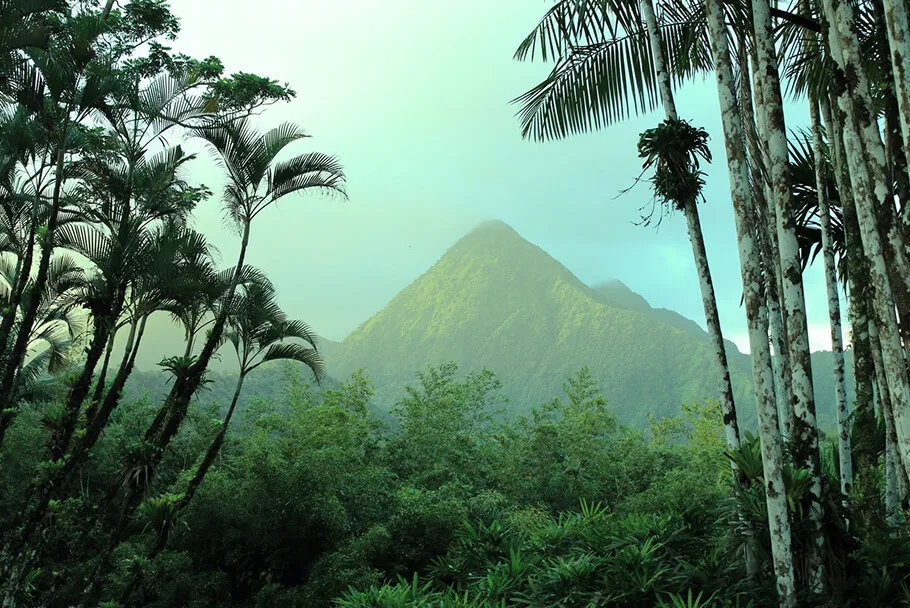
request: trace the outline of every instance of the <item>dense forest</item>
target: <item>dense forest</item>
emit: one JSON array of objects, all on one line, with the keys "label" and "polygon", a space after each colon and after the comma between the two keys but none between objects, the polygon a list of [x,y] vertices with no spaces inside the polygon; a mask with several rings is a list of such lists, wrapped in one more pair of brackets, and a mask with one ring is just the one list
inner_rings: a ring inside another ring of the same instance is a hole
[{"label": "dense forest", "polygon": [[[910,322],[910,23],[907,4],[889,0],[799,2],[784,9],[764,1],[556,0],[515,53],[519,60],[556,61],[549,77],[516,99],[522,136],[546,141],[594,131],[636,114],[662,109],[666,118],[640,135],[637,150],[655,200],[647,222],[675,212],[685,217],[708,331],[697,343],[685,340],[688,323],[664,313],[660,328],[632,311],[603,306],[605,291],[588,288],[548,257],[531,269],[526,291],[501,294],[501,302],[537,300],[556,317],[513,327],[514,365],[535,359],[546,364],[526,377],[563,390],[556,398],[509,405],[497,375],[481,366],[409,361],[415,379],[376,408],[374,383],[361,369],[329,379],[315,330],[283,313],[269,277],[246,261],[259,214],[281,212],[275,204],[318,194],[345,198],[346,176],[339,158],[304,148],[310,135],[294,123],[268,126],[268,108],[295,98],[293,88],[264,75],[229,71],[217,57],[194,58],[171,50],[181,25],[165,0],[0,0],[0,561],[0,595],[4,608],[153,606],[446,607],[910,606],[910,476],[910,385],[907,356]],[[678,116],[673,94],[694,78],[713,75],[717,87],[750,346],[749,391],[727,355],[699,217],[710,151],[707,132]],[[610,366],[641,384],[638,426],[623,425],[589,367],[522,350],[520,327],[539,327],[553,343],[582,327],[601,332],[584,348],[595,354],[614,326],[654,333],[653,345],[619,341]],[[812,262],[824,266],[830,315],[834,412],[831,433],[819,426],[802,272]],[[492,276],[457,276],[476,264],[431,273],[399,316],[452,333],[446,321],[453,307],[477,304],[439,297],[450,282],[485,289]],[[183,329],[185,339],[160,364],[164,385],[128,391],[150,316],[165,314]],[[194,221],[194,210],[210,198],[221,203],[239,242],[238,257],[223,264]],[[678,416],[647,401],[691,381],[695,369],[713,369],[714,397],[681,403]],[[192,179],[196,158],[181,146],[189,139],[209,149],[226,183],[218,194]],[[631,369],[623,355],[639,348],[675,369],[676,376]],[[810,124],[801,129],[785,123],[784,97],[809,107]],[[224,350],[237,354],[232,388],[209,367]],[[380,315],[360,328],[361,341],[383,331]],[[850,358],[845,357],[842,316],[849,321]],[[415,338],[402,331],[402,362]],[[478,309],[474,323],[486,332],[488,319]],[[200,398],[219,382],[215,400]]]}]

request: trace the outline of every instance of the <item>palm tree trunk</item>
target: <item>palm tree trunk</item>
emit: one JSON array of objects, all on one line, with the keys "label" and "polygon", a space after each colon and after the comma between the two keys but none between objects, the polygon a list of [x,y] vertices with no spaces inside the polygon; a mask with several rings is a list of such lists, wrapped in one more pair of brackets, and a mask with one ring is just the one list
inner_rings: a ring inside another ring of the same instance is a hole
[{"label": "palm tree trunk", "polygon": [[[910,22],[906,3],[902,1],[884,0],[883,5],[891,59],[894,90],[899,112],[899,119],[903,140],[903,146],[905,157],[910,165],[910,51]],[[907,201],[901,201],[906,206]]]},{"label": "palm tree trunk", "polygon": [[245,371],[241,370],[236,384],[231,403],[228,410],[219,432],[213,440],[208,449],[194,476],[189,483],[183,498],[178,506],[182,509],[191,501],[202,482],[205,476],[218,455],[225,439],[228,428],[240,396],[245,376]]},{"label": "palm tree trunk", "polygon": [[[846,90],[839,103],[844,126],[845,146],[852,146],[858,151],[857,162],[865,168],[865,177],[869,184],[861,191],[854,183],[854,192],[862,221],[863,207],[873,209],[889,205],[893,207],[893,201],[890,197],[891,187],[887,180],[888,174],[885,151],[877,119],[877,107],[871,97],[869,81],[863,61],[852,3],[823,0],[824,17],[823,24],[831,54],[838,68],[835,72],[835,82]],[[900,302],[899,289],[905,294],[910,293],[910,262],[901,231],[896,224],[890,227],[885,237],[883,253],[888,255],[889,264],[893,266],[892,281],[896,301]],[[855,171],[847,148],[847,159],[850,164],[851,179],[856,180]],[[866,254],[875,255],[870,249]],[[883,338],[885,332],[880,328]]]},{"label": "palm tree trunk", "polygon": [[[753,72],[750,68],[745,35],[741,35],[738,55],[740,71],[740,111],[748,146],[749,164],[753,186],[753,204],[760,218],[759,230],[762,259],[767,262],[766,272],[771,271],[765,282],[771,341],[773,349],[772,361],[774,376],[775,393],[780,431],[784,437],[789,437],[793,427],[792,390],[788,350],[784,338],[786,330],[783,312],[780,306],[780,294],[782,286],[778,263],[780,258],[776,232],[773,228],[772,214],[769,206],[770,192],[766,177],[766,158],[759,146],[749,75]],[[755,95],[760,97],[760,87],[756,87]]]},{"label": "palm tree trunk", "polygon": [[872,316],[869,305],[868,263],[864,250],[857,215],[855,202],[846,163],[841,125],[832,118],[829,102],[822,100],[821,113],[832,144],[835,175],[843,211],[843,223],[845,232],[847,273],[849,285],[849,311],[854,359],[855,399],[853,418],[853,455],[855,462],[855,499],[861,507],[859,511],[862,515],[866,532],[873,532],[880,528],[879,514],[881,510],[878,486],[878,460],[875,419],[873,405],[873,379],[875,374],[869,329]]},{"label": "palm tree trunk", "polygon": [[706,0],[708,32],[714,63],[725,140],[731,192],[733,203],[752,359],[763,461],[766,496],[775,580],[780,604],[786,607],[794,606],[795,592],[791,533],[783,474],[783,457],[778,426],[776,405],[772,390],[773,383],[771,358],[767,335],[766,314],[762,284],[751,222],[749,179],[741,120],[736,109],[737,96],[728,45],[723,10],[717,0]]},{"label": "palm tree trunk", "polygon": [[[898,469],[901,465],[897,447],[897,438],[892,415],[890,394],[884,372],[877,330],[874,323],[870,322],[869,327],[870,340],[875,368],[876,386],[878,390],[878,401],[885,428],[884,479],[885,483],[884,504],[885,521],[889,528],[894,529],[899,523],[899,476]],[[901,471],[900,476],[906,477],[905,473]]]},{"label": "palm tree trunk", "polygon": [[794,428],[791,436],[796,464],[808,470],[810,479],[809,494],[806,498],[810,525],[810,544],[808,549],[809,585],[813,592],[821,592],[824,578],[823,565],[824,538],[821,526],[821,475],[819,461],[818,439],[805,301],[801,272],[800,252],[796,235],[788,167],[789,155],[773,28],[768,0],[752,0],[756,52],[758,60],[757,71],[760,75],[764,107],[765,139],[768,143],[769,169],[771,175],[783,284],[783,301],[787,319],[787,339],[790,356],[792,386],[794,399]]},{"label": "palm tree trunk", "polygon": [[13,553],[20,553],[27,548],[28,542],[43,520],[51,500],[66,488],[72,475],[87,459],[91,450],[99,438],[112,412],[119,402],[120,393],[133,367],[137,350],[133,348],[133,341],[138,346],[144,332],[146,316],[141,322],[132,324],[127,347],[111,388],[108,392],[104,402],[95,415],[86,422],[85,433],[71,451],[62,468],[36,490],[37,498],[26,515],[19,534],[9,549]]},{"label": "palm tree trunk", "polygon": [[830,330],[834,363],[833,370],[837,412],[838,445],[839,453],[841,491],[846,497],[850,494],[853,481],[852,458],[845,377],[845,368],[839,295],[830,214],[825,175],[826,163],[823,146],[821,120],[817,100],[810,100],[810,114],[815,162],[815,172],[818,201],[818,210],[821,232],[824,268],[827,291]]},{"label": "palm tree trunk", "polygon": [[204,373],[220,341],[227,319],[229,308],[242,275],[246,252],[249,242],[250,226],[248,221],[244,226],[239,256],[223,308],[217,317],[199,356],[186,372],[178,374],[173,386],[155,420],[145,434],[145,439],[154,443],[157,449],[149,467],[150,473],[139,482],[129,488],[119,519],[112,531],[107,545],[102,551],[98,566],[89,578],[89,583],[83,595],[83,605],[89,605],[93,602],[109,566],[111,556],[121,540],[128,521],[138,507],[171,440],[177,432],[193,396],[201,383]]},{"label": "palm tree trunk", "polygon": [[134,368],[135,361],[145,329],[148,316],[144,315],[132,324],[130,336],[124,350],[123,357],[110,389],[107,393],[97,413],[86,426],[86,433],[75,450],[72,460],[78,460],[86,455],[92,448],[106,426],[110,416],[121,400],[121,394],[130,375]]},{"label": "palm tree trunk", "polygon": [[107,0],[101,16],[102,20],[106,20],[112,11],[115,0]]},{"label": "palm tree trunk", "polygon": [[[184,509],[191,501],[218,455],[226,437],[229,425],[239,399],[243,382],[245,378],[245,372],[241,370],[236,384],[231,403],[221,427],[218,433],[211,443],[193,477],[189,483],[183,497],[176,506],[178,510]],[[137,568],[121,593],[120,600],[121,605],[127,605],[134,590],[142,578],[142,570]],[[159,533],[156,538],[156,542],[146,558],[150,563],[166,546],[170,535]]]},{"label": "palm tree trunk", "polygon": [[[878,227],[876,208],[877,192],[873,192],[870,168],[866,155],[868,151],[863,144],[852,100],[846,92],[837,99],[840,111],[837,122],[843,124],[843,148],[849,171],[863,247],[869,262],[867,278],[872,292],[872,298],[882,349],[882,357],[896,423],[901,457],[905,470],[910,472],[910,385],[895,307],[895,303],[882,240]],[[837,58],[839,50],[836,36],[830,35],[832,54]],[[832,0],[825,0],[825,12],[833,14]],[[832,32],[839,28],[831,27]]]},{"label": "palm tree trunk", "polygon": [[[97,405],[101,400],[104,394],[107,371],[109,366],[117,332],[116,330],[111,332],[106,349],[101,369],[98,375],[94,392],[91,399],[91,403],[86,412],[86,417],[88,423],[97,409]],[[130,331],[130,340],[135,330],[135,323]]]},{"label": "palm tree trunk", "polygon": [[[724,340],[720,324],[714,288],[696,201],[686,202],[684,212],[687,222],[688,234],[698,277],[708,332],[713,348],[713,354],[716,368],[721,381],[720,392],[726,442],[729,450],[734,451],[739,448],[740,442],[738,423]],[[652,0],[641,0],[641,9],[648,30],[651,51],[662,103],[666,117],[671,120],[679,119],[673,97],[671,80],[667,67],[656,17],[654,11]]]},{"label": "palm tree trunk", "polygon": [[[34,292],[39,293],[43,290],[48,278],[51,257],[54,247],[54,240],[60,208],[63,182],[64,181],[63,168],[66,156],[66,145],[69,129],[69,112],[62,126],[55,156],[55,175],[51,207],[49,211],[48,222],[42,240],[42,247],[37,274],[34,283]],[[7,413],[11,408],[13,395],[11,390],[16,372],[25,356],[29,339],[37,316],[40,298],[30,298],[22,317],[17,337],[12,349],[4,359],[2,373],[0,377],[0,412]],[[0,443],[9,424],[0,425]]]},{"label": "palm tree trunk", "polygon": [[[889,188],[889,195],[883,203],[876,206],[878,211],[880,232],[884,235],[898,234],[902,242],[904,251],[910,253],[910,231],[902,223],[894,202],[896,195],[904,207],[910,198],[910,177],[907,173],[907,158],[903,149],[899,102],[892,87],[886,85],[894,80],[886,15],[883,0],[872,0],[871,5],[875,23],[875,36],[878,48],[881,77],[885,82],[880,91],[884,113],[884,127],[885,163],[889,170],[886,176],[886,183]],[[898,310],[898,322],[904,344],[910,344],[910,290],[900,287],[905,284],[902,277],[897,276],[898,268],[890,248],[886,248],[885,253],[895,300]]]},{"label": "palm tree trunk", "polygon": [[94,319],[95,327],[82,372],[71,389],[66,403],[61,435],[54,445],[51,451],[52,461],[62,458],[69,448],[71,439],[78,423],[80,410],[83,402],[88,395],[95,369],[106,348],[110,334],[113,333],[120,310],[120,302],[114,302],[111,311]]}]

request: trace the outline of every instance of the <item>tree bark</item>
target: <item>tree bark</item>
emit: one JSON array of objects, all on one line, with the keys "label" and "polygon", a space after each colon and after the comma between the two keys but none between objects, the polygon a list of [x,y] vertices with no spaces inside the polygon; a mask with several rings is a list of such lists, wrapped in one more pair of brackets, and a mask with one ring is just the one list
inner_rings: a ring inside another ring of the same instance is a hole
[{"label": "tree bark", "polygon": [[783,283],[783,303],[786,313],[793,396],[794,426],[791,438],[796,466],[807,469],[810,479],[809,494],[804,500],[809,514],[808,583],[812,592],[819,593],[823,590],[824,574],[823,570],[824,538],[821,525],[821,479],[815,406],[802,271],[789,179],[789,157],[774,34],[768,0],[752,0],[755,45],[764,104],[765,139],[768,143],[769,169],[771,177]]},{"label": "tree bark", "polygon": [[748,326],[758,413],[774,573],[778,597],[781,605],[787,607],[793,606],[795,601],[795,587],[790,523],[783,477],[783,458],[777,416],[776,404],[771,389],[773,385],[772,366],[766,326],[766,311],[760,269],[757,263],[758,251],[754,242],[751,220],[749,181],[741,120],[736,109],[737,94],[734,81],[723,10],[717,0],[706,0],[708,30],[715,70],[725,141],[731,193],[733,204]]},{"label": "tree bark", "polygon": [[236,384],[231,403],[228,410],[219,432],[210,445],[194,476],[189,483],[183,497],[179,504],[179,508],[183,508],[190,503],[206,475],[219,453],[224,441],[241,392],[246,373],[245,370],[241,370]]},{"label": "tree bark", "polygon": [[[901,132],[903,136],[903,148],[905,157],[910,165],[910,27],[906,3],[898,0],[883,0],[885,20],[890,50],[894,91],[897,102]],[[906,200],[901,202],[906,205]]]},{"label": "tree bark", "polygon": [[826,189],[826,162],[824,152],[821,120],[817,100],[810,100],[810,115],[811,119],[819,220],[821,231],[824,268],[827,292],[830,330],[834,363],[833,372],[835,387],[841,492],[848,497],[852,488],[853,478],[848,406],[845,379],[845,368],[839,295],[828,197]]},{"label": "tree bark", "polygon": [[[766,156],[759,146],[749,74],[752,74],[746,49],[747,43],[744,35],[740,41],[738,57],[740,70],[740,109],[745,132],[745,138],[748,145],[749,163],[753,186],[753,204],[760,219],[758,229],[760,236],[759,242],[767,276],[765,281],[770,331],[770,339],[773,350],[772,358],[775,392],[780,432],[785,438],[791,435],[793,423],[792,390],[788,350],[786,346],[786,325],[780,302],[782,287],[779,265],[779,251],[772,213],[769,206],[770,191],[767,179]],[[755,95],[760,97],[760,87],[756,87]]]},{"label": "tree bark", "polygon": [[[862,224],[863,207],[874,209],[884,206],[893,206],[884,146],[877,119],[877,107],[872,99],[869,80],[864,67],[853,7],[850,3],[831,0],[823,0],[823,32],[827,38],[832,57],[839,69],[835,71],[834,85],[846,91],[839,102],[840,109],[844,116],[844,129],[845,147],[851,145],[857,148],[857,162],[865,166],[867,185],[862,191],[853,185]],[[901,231],[895,222],[884,236],[883,254],[887,254],[889,265],[893,266],[891,286],[897,303],[903,299],[898,294],[910,294],[910,262]],[[847,159],[851,164],[851,179],[855,179],[850,149],[846,149]],[[867,255],[874,255],[874,251],[868,250]],[[885,333],[880,326],[880,332],[883,338]]]},{"label": "tree bark", "polygon": [[[117,332],[115,329],[110,334],[100,372],[96,381],[96,386],[91,399],[91,403],[86,410],[86,420],[89,422],[97,409],[98,404],[101,400],[104,394],[107,372],[108,370]],[[131,333],[135,330],[131,329]]]},{"label": "tree bark", "polygon": [[884,498],[884,511],[886,524],[892,529],[896,528],[899,522],[899,477],[907,478],[903,471],[897,472],[901,466],[897,446],[897,438],[892,415],[890,395],[884,373],[877,328],[874,323],[870,321],[869,326],[870,341],[875,369],[876,385],[878,389],[878,400],[885,429],[884,476],[885,487]]},{"label": "tree bark", "polygon": [[859,505],[866,531],[874,534],[880,527],[881,506],[878,487],[878,456],[875,448],[877,432],[873,404],[873,379],[875,374],[869,329],[872,316],[869,305],[868,264],[863,245],[843,144],[841,124],[833,120],[829,103],[822,99],[821,113],[832,144],[835,174],[842,206],[847,258],[847,272],[849,287],[849,316],[851,324],[854,361],[855,396],[853,420],[853,455],[855,462],[854,498]]},{"label": "tree bark", "polygon": [[[838,96],[839,118],[843,128],[843,147],[856,204],[857,218],[863,247],[869,262],[867,278],[872,292],[872,298],[882,349],[883,363],[895,417],[901,457],[905,471],[910,469],[910,386],[895,308],[892,287],[885,258],[884,247],[878,226],[875,204],[878,197],[872,190],[872,180],[865,156],[866,152],[855,117],[855,109],[847,91],[843,89]],[[826,12],[833,13],[832,0],[825,0]],[[832,51],[837,45],[836,36],[830,36]]]}]

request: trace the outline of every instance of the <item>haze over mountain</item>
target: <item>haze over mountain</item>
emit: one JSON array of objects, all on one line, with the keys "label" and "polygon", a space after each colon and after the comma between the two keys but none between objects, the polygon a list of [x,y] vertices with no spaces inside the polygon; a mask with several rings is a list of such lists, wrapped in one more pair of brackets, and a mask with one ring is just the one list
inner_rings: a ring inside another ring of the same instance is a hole
[{"label": "haze over mountain", "polygon": [[[564,379],[586,365],[601,384],[610,404],[624,422],[643,427],[649,413],[659,417],[677,413],[682,402],[715,397],[719,389],[707,333],[696,322],[668,309],[651,307],[647,300],[616,279],[589,287],[556,260],[501,221],[484,222],[450,248],[431,268],[396,295],[381,311],[354,330],[342,343],[321,338],[319,346],[327,365],[330,386],[362,367],[378,388],[374,404],[381,411],[391,410],[406,385],[416,382],[416,372],[446,361],[455,361],[463,371],[488,368],[498,374],[513,411],[526,411],[560,394]],[[727,340],[727,351],[741,422],[748,427],[755,424],[750,358]],[[832,429],[834,393],[830,352],[812,354],[821,427]],[[224,347],[209,388],[197,396],[200,403],[227,401],[233,389],[233,353]],[[276,398],[288,381],[279,367],[253,373],[243,393],[242,404],[253,398]],[[148,392],[154,397],[163,397],[165,376],[159,371],[145,371],[132,378],[126,390],[136,395]]]},{"label": "haze over mountain", "polygon": [[[381,409],[391,407],[404,385],[415,380],[415,371],[449,360],[457,362],[463,370],[488,368],[497,373],[514,410],[524,411],[560,394],[563,379],[586,364],[603,387],[608,401],[624,422],[643,425],[649,412],[658,416],[675,414],[682,402],[716,396],[718,384],[706,333],[697,323],[669,310],[652,308],[645,299],[616,280],[589,287],[561,264],[501,221],[486,222],[452,246],[433,267],[404,289],[387,306],[348,336],[329,359],[329,374],[339,379],[362,366],[377,385],[376,403]],[[750,359],[728,342],[734,388],[744,423],[751,426],[754,420]],[[821,366],[817,373],[821,401],[829,402],[834,398],[828,371]],[[822,418],[830,421],[830,406],[821,403]]]}]

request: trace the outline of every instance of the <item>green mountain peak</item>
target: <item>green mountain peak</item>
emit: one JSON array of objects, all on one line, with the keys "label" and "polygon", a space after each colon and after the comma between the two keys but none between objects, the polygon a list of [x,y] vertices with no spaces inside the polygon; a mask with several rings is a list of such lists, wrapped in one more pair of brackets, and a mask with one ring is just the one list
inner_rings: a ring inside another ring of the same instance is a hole
[{"label": "green mountain peak", "polygon": [[514,408],[521,411],[539,405],[560,393],[562,380],[587,365],[604,388],[605,394],[622,419],[643,424],[646,412],[674,414],[683,401],[714,396],[717,383],[707,340],[652,316],[648,302],[617,281],[606,284],[607,291],[591,289],[555,259],[502,222],[485,222],[448,249],[438,262],[398,294],[383,310],[349,334],[329,362],[329,373],[338,379],[363,366],[377,384],[377,405],[388,409],[417,371],[448,360],[457,362],[463,371],[486,367],[497,373]]}]

